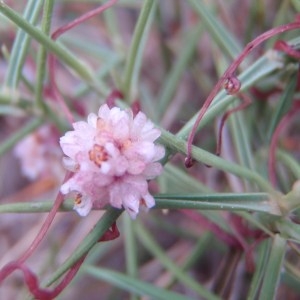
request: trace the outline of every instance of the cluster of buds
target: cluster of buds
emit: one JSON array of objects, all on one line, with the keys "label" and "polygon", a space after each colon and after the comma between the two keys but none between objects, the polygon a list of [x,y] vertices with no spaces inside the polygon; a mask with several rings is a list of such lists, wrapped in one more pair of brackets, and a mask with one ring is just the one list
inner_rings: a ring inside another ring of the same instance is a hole
[{"label": "cluster of buds", "polygon": [[148,190],[148,180],[153,179],[162,172],[162,166],[158,161],[163,157],[165,152],[162,146],[153,144],[160,135],[160,130],[154,127],[153,123],[141,112],[134,116],[131,110],[122,110],[116,107],[110,108],[105,104],[100,107],[98,114],[89,114],[87,122],[81,121],[73,123],[74,130],[66,133],[60,140],[60,144],[65,155],[64,160],[64,167],[75,174],[61,186],[61,191],[64,195],[74,193],[75,199],[74,209],[82,216],[86,216],[93,207],[101,208],[108,204],[117,208],[124,208],[133,219],[138,214],[140,207],[147,209],[155,206],[155,200]]}]

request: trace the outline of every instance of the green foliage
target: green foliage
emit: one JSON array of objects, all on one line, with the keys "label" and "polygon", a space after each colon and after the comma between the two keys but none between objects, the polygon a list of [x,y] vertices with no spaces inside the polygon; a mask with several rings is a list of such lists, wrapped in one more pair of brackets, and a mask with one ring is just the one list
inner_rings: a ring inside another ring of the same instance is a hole
[{"label": "green foliage", "polygon": [[[238,94],[228,95],[224,89],[220,90],[200,122],[198,130],[199,135],[191,150],[196,163],[192,170],[185,169],[182,162],[187,153],[187,138],[210,87],[214,86],[224,70],[241,52],[246,39],[252,38],[276,26],[270,21],[276,14],[275,23],[294,17],[300,8],[297,1],[285,1],[279,8],[267,1],[254,1],[261,4],[248,6],[240,1],[197,1],[120,0],[102,15],[67,32],[57,41],[52,40],[50,34],[61,24],[56,20],[62,18],[66,23],[105,1],[75,1],[83,5],[76,9],[71,1],[22,1],[15,7],[0,1],[0,38],[2,49],[0,76],[0,121],[16,124],[11,131],[3,130],[0,154],[2,158],[21,140],[45,124],[51,123],[59,132],[65,132],[69,126],[63,108],[46,93],[50,75],[48,61],[49,55],[55,55],[58,91],[76,119],[82,118],[79,107],[84,107],[84,114],[95,110],[114,89],[124,94],[124,101],[117,100],[115,104],[125,108],[139,100],[142,110],[156,122],[162,133],[159,142],[166,147],[165,170],[154,187],[156,207],[147,214],[141,214],[133,222],[119,210],[108,208],[102,217],[99,213],[89,234],[83,234],[65,258],[56,261],[57,250],[69,233],[55,243],[57,227],[48,233],[49,240],[45,251],[49,260],[41,269],[53,268],[51,274],[41,270],[42,286],[48,287],[57,284],[65,273],[84,255],[89,255],[70,287],[82,296],[86,291],[76,287],[84,282],[95,296],[100,293],[89,280],[97,280],[96,286],[106,283],[109,287],[107,299],[130,297],[135,300],[145,296],[155,299],[228,299],[234,294],[241,299],[275,299],[289,288],[293,297],[299,297],[300,273],[297,269],[300,252],[297,247],[300,242],[299,211],[299,187],[293,183],[300,177],[299,152],[299,119],[288,119],[288,127],[282,133],[275,151],[276,185],[267,178],[268,168],[269,144],[277,127],[285,116],[294,109],[293,117],[299,107],[299,73],[297,60],[282,52],[271,49],[269,42],[244,61],[236,75],[242,84],[239,93],[246,93],[253,101],[249,108],[230,115],[223,134],[223,150],[220,158],[214,153],[217,138],[214,133],[222,116],[240,103]],[[0,202],[0,214],[13,217],[20,214],[29,220],[51,210],[52,202],[47,193],[40,193],[37,199],[28,199],[23,191],[17,200]],[[109,247],[97,242],[117,219],[122,236]],[[72,200],[66,200],[59,210],[72,225],[72,234],[77,238],[76,232],[82,223],[72,213]],[[291,43],[293,50],[299,48],[299,29],[280,37]],[[7,45],[1,34],[9,29],[13,33],[12,46]],[[29,60],[33,62],[34,76],[28,75]],[[146,280],[145,269],[157,274]],[[5,172],[0,168],[0,176],[5,176]],[[61,219],[60,231],[65,231]],[[9,226],[19,226],[14,221]],[[55,194],[60,187],[56,183]],[[62,16],[56,15],[60,8]],[[122,257],[117,263],[113,260]]]}]

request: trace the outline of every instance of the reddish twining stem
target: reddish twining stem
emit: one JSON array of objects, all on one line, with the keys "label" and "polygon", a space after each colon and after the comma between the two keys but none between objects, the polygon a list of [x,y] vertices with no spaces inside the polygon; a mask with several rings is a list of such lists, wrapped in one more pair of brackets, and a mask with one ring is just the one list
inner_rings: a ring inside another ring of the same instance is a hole
[{"label": "reddish twining stem", "polygon": [[242,110],[249,106],[251,103],[251,98],[248,96],[242,93],[237,93],[237,98],[238,96],[241,100],[242,98],[242,103],[236,107],[232,109],[231,109],[224,114],[221,120],[219,129],[218,140],[217,146],[216,155],[220,155],[222,146],[222,134],[224,127],[225,123],[231,114]]},{"label": "reddish twining stem", "polygon": [[[246,45],[246,46],[240,55],[236,59],[228,68],[224,73],[210,93],[201,109],[188,137],[187,146],[187,156],[185,162],[186,167],[191,167],[193,163],[192,154],[192,144],[199,125],[204,115],[215,97],[222,86],[225,84],[225,89],[229,80],[230,84],[230,92],[232,92],[231,84],[234,84],[237,80],[235,72],[241,63],[250,52],[259,45],[263,42],[275,35],[288,31],[300,28],[300,21],[298,17],[294,22],[282,25],[272,29],[262,34]],[[238,92],[239,88],[235,91]]]},{"label": "reddish twining stem", "polygon": [[[85,21],[101,13],[115,4],[119,0],[111,0],[99,7],[88,12],[69,23],[57,29],[51,36],[52,39],[55,40],[64,33]],[[52,54],[50,54],[48,64],[49,62],[49,77],[52,94],[54,98],[60,105],[66,116],[66,117],[71,124],[74,122],[72,114],[69,109],[60,93],[56,84],[55,77],[55,73],[56,57]]]},{"label": "reddish twining stem", "polygon": [[276,50],[281,51],[294,58],[300,60],[300,53],[299,51],[295,49],[286,42],[282,40],[277,40],[274,46],[275,51]]},{"label": "reddish twining stem", "polygon": [[4,279],[6,276],[4,278],[3,274],[9,274],[17,270],[21,270],[23,274],[25,283],[28,288],[30,292],[34,297],[35,299],[40,300],[51,300],[56,298],[72,280],[74,278],[83,262],[86,256],[81,257],[68,271],[62,281],[52,290],[48,289],[43,289],[39,286],[39,282],[37,276],[26,266],[20,263],[14,262],[7,264],[3,269],[2,276],[0,276],[0,281]]},{"label": "reddish twining stem", "polygon": [[93,17],[101,13],[106,10],[112,6],[117,3],[118,0],[111,0],[101,6],[86,13],[69,23],[59,28],[53,33],[51,37],[55,40],[64,33],[69,30],[80,24]]},{"label": "reddish twining stem", "polygon": [[[7,267],[11,264],[16,265],[20,265],[24,263],[32,254],[41,242],[48,230],[50,226],[53,221],[56,214],[63,201],[63,197],[61,193],[59,193],[50,212],[49,213],[44,223],[39,232],[30,246],[23,254],[20,258],[13,262],[3,267],[4,268],[0,270],[0,282],[10,275],[10,274],[13,270],[9,268],[7,272]],[[65,177],[64,181],[68,180],[71,176],[69,172],[68,172]]]},{"label": "reddish twining stem", "polygon": [[276,153],[276,145],[277,145],[280,134],[282,131],[296,114],[300,111],[300,101],[296,101],[293,105],[289,112],[283,117],[277,126],[272,136],[272,138],[270,144],[269,152],[268,169],[269,177],[270,181],[275,188],[276,185],[276,174],[275,165],[276,159],[275,161]]},{"label": "reddish twining stem", "polygon": [[236,248],[239,249],[243,249],[243,246],[237,238],[233,235],[225,231],[219,226],[207,219],[203,216],[194,211],[186,209],[181,209],[180,212],[184,214],[190,219],[197,223],[200,227],[208,230],[213,233],[220,239],[230,247]]},{"label": "reddish twining stem", "polygon": [[[38,246],[41,242],[52,223],[56,214],[64,199],[62,194],[59,192],[55,200],[54,204],[47,217],[37,236],[35,238],[31,245],[27,250],[18,260],[19,263],[23,263],[24,261],[28,259],[28,258]],[[68,180],[71,176],[71,172],[67,172],[64,179],[64,182]]]}]

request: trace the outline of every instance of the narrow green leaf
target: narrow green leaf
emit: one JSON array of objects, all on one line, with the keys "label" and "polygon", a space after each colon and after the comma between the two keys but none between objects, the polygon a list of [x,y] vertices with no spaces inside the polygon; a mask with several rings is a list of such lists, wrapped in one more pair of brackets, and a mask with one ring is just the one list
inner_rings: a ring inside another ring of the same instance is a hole
[{"label": "narrow green leaf", "polygon": [[21,28],[33,38],[43,45],[49,51],[56,55],[59,59],[65,63],[70,67],[83,79],[91,83],[96,90],[100,90],[97,87],[98,82],[94,82],[95,77],[89,66],[81,61],[68,50],[59,42],[55,42],[41,31],[29,23],[16,12],[13,10],[2,1],[0,4],[0,12],[14,23]]},{"label": "narrow green leaf", "polygon": [[262,286],[259,296],[259,300],[271,300],[275,299],[277,290],[279,283],[281,273],[282,265],[285,253],[286,247],[286,240],[281,237],[278,234],[274,237],[273,241],[269,259],[263,279]]},{"label": "narrow green leaf", "polygon": [[[0,213],[40,213],[49,212],[53,206],[53,201],[45,201],[41,202],[27,202],[13,203],[1,204],[0,207]],[[65,200],[61,206],[59,211],[72,211],[74,206],[74,201],[72,200],[67,201]]]},{"label": "narrow green leaf", "polygon": [[226,30],[226,26],[220,23],[207,8],[205,3],[201,0],[187,0],[193,8],[199,15],[204,25],[209,32],[211,37],[219,44],[222,50],[224,50],[229,57],[234,58],[242,51],[241,47],[236,40],[228,30]]},{"label": "narrow green leaf", "polygon": [[[298,243],[300,243],[300,225],[293,222],[287,219],[281,218],[276,221],[276,226],[279,233],[280,231],[281,236],[287,239],[293,240],[294,241]],[[299,197],[296,198],[298,199],[294,199],[297,201],[298,208],[299,206]]]},{"label": "narrow green leaf", "polygon": [[297,0],[291,0],[291,2],[295,8],[297,12],[300,12],[300,2]]},{"label": "narrow green leaf", "polygon": [[42,120],[37,118],[31,121],[24,126],[20,129],[14,134],[6,140],[0,144],[0,156],[2,155],[12,148],[13,146],[27,135],[39,127],[43,122]]},{"label": "narrow green leaf", "polygon": [[186,69],[189,62],[195,50],[200,35],[203,30],[202,22],[194,27],[187,35],[187,36],[183,42],[185,46],[180,48],[181,51],[176,58],[175,62],[166,78],[158,97],[158,103],[157,114],[161,117],[165,111],[172,99],[176,91],[178,84],[183,73]]},{"label": "narrow green leaf", "polygon": [[143,39],[145,39],[147,34],[147,30],[146,30],[149,25],[149,21],[153,18],[154,14],[154,10],[158,2],[151,0],[145,0],[139,17],[134,32],[125,67],[124,76],[123,74],[124,79],[123,86],[122,90],[128,103],[129,102],[135,99],[131,99],[132,94],[133,90],[133,81],[136,74],[139,70],[137,68],[137,64],[140,63],[137,59],[137,56],[141,55],[145,41],[143,43]]},{"label": "narrow green leaf", "polygon": [[[218,194],[209,194],[205,195],[201,194],[184,194],[180,195],[176,194],[167,194],[155,195],[156,203],[155,209],[185,209],[208,210],[246,211],[263,212],[272,213],[274,209],[272,206],[272,200],[269,194],[263,193],[241,194],[222,193]],[[52,202],[48,201],[43,202],[15,203],[0,205],[0,213],[29,213],[46,212],[51,209]],[[65,201],[63,206],[61,208],[62,211],[67,211],[72,210],[73,206],[72,202]]]},{"label": "narrow green leaf", "polygon": [[297,74],[293,74],[289,79],[286,87],[280,98],[275,110],[271,115],[272,116],[270,122],[270,124],[268,130],[266,143],[270,143],[273,134],[278,124],[284,115],[288,112],[291,107],[293,100],[297,83]]},{"label": "narrow green leaf", "polygon": [[263,242],[259,247],[259,249],[257,255],[257,262],[255,266],[255,272],[252,278],[250,288],[248,293],[247,300],[253,300],[257,299],[257,294],[261,286],[261,284],[266,268],[267,262],[268,264],[268,259],[270,255],[271,246],[270,239],[267,239],[269,240]]},{"label": "narrow green leaf", "polygon": [[187,173],[182,169],[171,164],[172,163],[168,163],[164,166],[165,168],[163,175],[166,179],[168,181],[170,181],[170,188],[174,193],[176,192],[180,192],[184,191],[185,193],[192,192],[199,192],[208,193],[212,192],[207,186]]},{"label": "narrow green leaf", "polygon": [[112,225],[122,213],[122,210],[116,209],[109,207],[105,213],[94,227],[91,232],[87,235],[77,248],[73,251],[71,255],[57,270],[46,283],[47,287],[56,281],[68,270],[82,257],[87,254],[90,250],[99,240],[103,235]]},{"label": "narrow green leaf", "polygon": [[124,242],[125,244],[125,250],[126,264],[127,274],[133,278],[137,278],[138,276],[137,252],[137,246],[135,236],[133,229],[133,222],[127,214],[123,214],[123,221],[124,233],[126,237]]},{"label": "narrow green leaf", "polygon": [[98,268],[91,266],[84,265],[81,271],[84,271],[96,278],[103,280],[113,285],[140,296],[148,296],[153,298],[151,299],[164,300],[170,300],[168,299],[177,300],[188,300],[185,296],[160,288],[154,286],[154,285],[147,283],[135,278],[132,278],[121,273],[115,272],[108,269]]},{"label": "narrow green leaf", "polygon": [[[11,54],[10,56],[8,69],[6,74],[5,83],[6,86],[12,89],[16,88],[20,79],[25,59],[28,49],[30,40],[30,36],[21,28],[19,28],[15,38]],[[43,4],[43,0],[29,0],[26,6],[23,17],[27,22],[31,24],[35,24],[38,18],[40,10]]]},{"label": "narrow green leaf", "polygon": [[250,169],[255,169],[251,146],[250,143],[249,132],[250,128],[249,124],[244,120],[246,120],[244,111],[240,111],[231,115],[229,119],[230,129],[232,136],[233,141],[240,163]]},{"label": "narrow green leaf", "polygon": [[[270,183],[257,173],[237,164],[228,161],[210,153],[198,147],[192,146],[192,155],[195,160],[220,169],[236,175],[247,179],[255,183],[260,186],[263,191],[269,192],[273,195],[279,196]],[[160,142],[170,149],[182,153],[186,154],[187,150],[187,145],[186,141],[178,137],[163,129],[161,129],[162,135],[161,133]]]},{"label": "narrow green leaf", "polygon": [[[281,59],[279,55],[275,58],[273,53],[267,53],[259,59],[253,64],[249,67],[238,77],[241,82],[241,92],[246,90],[260,80],[276,70],[283,68]],[[217,95],[213,101],[210,107],[204,116],[198,128],[200,129],[210,122],[227,108],[230,103],[236,99],[235,97],[226,93],[225,90],[221,90]],[[195,122],[198,115],[198,113],[193,116],[177,134],[178,137],[186,138]]]},{"label": "narrow green leaf", "polygon": [[187,274],[182,271],[165,253],[151,236],[150,234],[144,227],[141,223],[135,225],[135,229],[137,233],[140,240],[149,252],[153,254],[161,263],[163,265],[171,272],[171,274],[188,287],[198,293],[198,295],[206,299],[219,299],[218,297],[209,291],[201,285],[195,280]]},{"label": "narrow green leaf", "polygon": [[[37,64],[36,86],[35,87],[35,101],[37,105],[42,109],[40,110],[45,110],[45,106],[43,100],[43,85],[46,73],[47,55],[47,49],[42,46],[41,45],[38,53]],[[54,3],[52,0],[46,0],[44,5],[43,14],[42,26],[42,30],[45,34],[49,36],[51,25],[51,20]]]},{"label": "narrow green leaf", "polygon": [[186,194],[182,195],[174,194],[166,194],[156,195],[155,197],[157,201],[156,207],[159,208],[173,208],[178,209],[182,208],[197,209],[219,210],[240,211],[249,211],[266,212],[270,213],[273,209],[270,195],[262,193],[258,194],[230,194],[210,194],[206,195],[200,194]]},{"label": "narrow green leaf", "polygon": [[282,150],[278,149],[277,148],[276,154],[276,158],[282,162],[293,174],[296,180],[300,178],[300,168],[299,161],[298,161],[290,154]]},{"label": "narrow green leaf", "polygon": [[300,294],[300,273],[297,264],[292,263],[294,264],[288,263],[286,261],[284,271],[282,275],[282,282],[293,289],[293,290],[299,294]]}]

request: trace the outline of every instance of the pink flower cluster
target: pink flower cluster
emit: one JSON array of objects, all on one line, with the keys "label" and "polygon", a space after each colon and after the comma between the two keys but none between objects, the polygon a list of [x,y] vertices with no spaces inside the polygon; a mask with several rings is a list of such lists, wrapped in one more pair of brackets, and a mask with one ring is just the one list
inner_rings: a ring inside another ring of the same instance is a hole
[{"label": "pink flower cluster", "polygon": [[63,174],[63,169],[61,165],[62,152],[60,148],[58,143],[58,139],[59,135],[55,128],[50,125],[44,125],[37,130],[26,137],[19,142],[14,149],[14,154],[20,159],[21,165],[21,170],[24,175],[31,180],[35,180],[42,177],[50,177],[55,178],[58,182],[62,180]]},{"label": "pink flower cluster", "polygon": [[140,111],[134,118],[131,110],[124,111],[116,107],[111,109],[105,104],[100,107],[98,115],[92,114],[88,116],[87,122],[81,121],[73,124],[74,130],[66,133],[60,140],[61,147],[66,156],[64,160],[65,167],[74,173],[72,177],[62,185],[61,190],[62,194],[75,193],[76,197],[74,208],[80,216],[86,216],[93,207],[102,207],[108,204],[117,208],[124,208],[133,219],[138,214],[140,206],[147,209],[155,206],[155,201],[148,191],[148,180],[155,178],[162,172],[162,166],[158,161],[163,157],[165,152],[163,147],[153,143],[160,136],[160,132],[146,116]]}]

